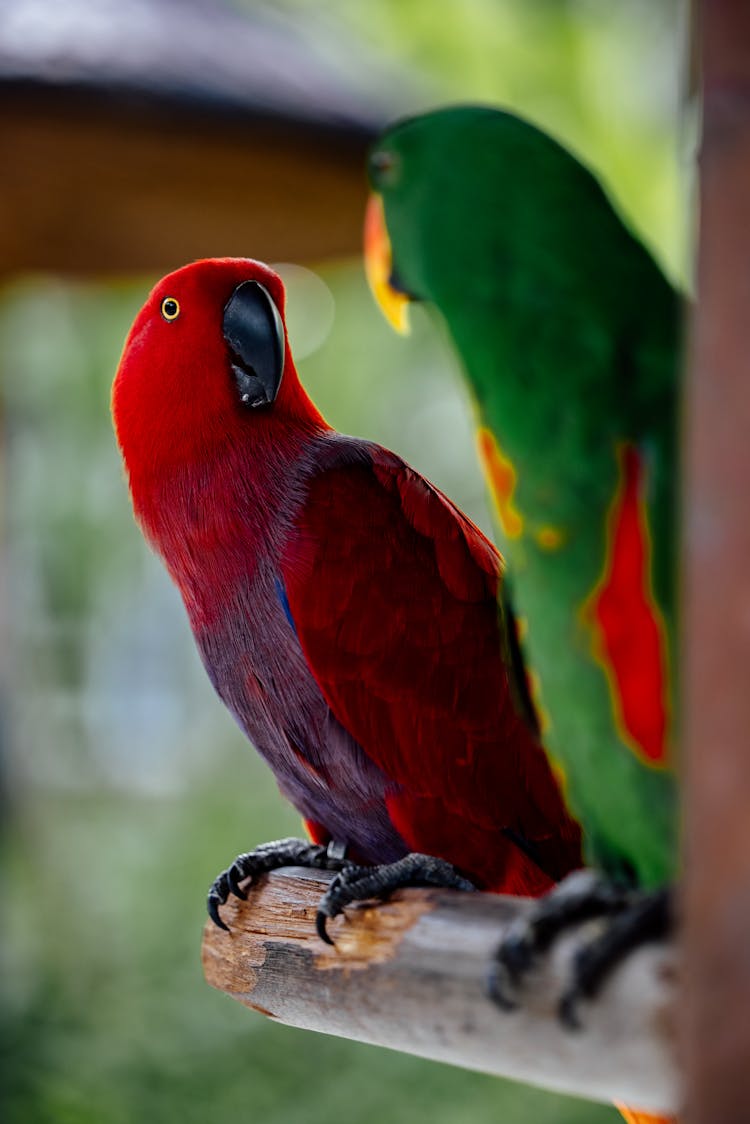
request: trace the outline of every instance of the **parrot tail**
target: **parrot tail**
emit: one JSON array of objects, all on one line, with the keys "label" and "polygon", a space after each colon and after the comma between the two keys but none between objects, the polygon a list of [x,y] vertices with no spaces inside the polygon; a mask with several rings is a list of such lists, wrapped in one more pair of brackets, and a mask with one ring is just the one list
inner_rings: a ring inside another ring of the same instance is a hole
[{"label": "parrot tail", "polygon": [[623,1117],[626,1124],[678,1124],[676,1117],[659,1115],[631,1108],[616,1101],[615,1106]]}]

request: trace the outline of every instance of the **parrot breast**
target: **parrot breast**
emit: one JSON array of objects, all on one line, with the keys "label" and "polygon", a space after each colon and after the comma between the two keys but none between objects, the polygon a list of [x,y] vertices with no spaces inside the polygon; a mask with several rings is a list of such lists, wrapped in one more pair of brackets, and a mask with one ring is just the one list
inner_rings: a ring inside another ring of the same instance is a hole
[{"label": "parrot breast", "polygon": [[183,597],[200,655],[214,688],[248,738],[272,768],[281,792],[307,820],[324,825],[332,838],[345,843],[360,861],[393,861],[409,850],[388,815],[386,798],[399,790],[333,715],[302,653],[278,564],[305,495],[305,481],[317,471],[321,457],[337,440],[324,435],[285,450],[280,443],[249,471],[239,454],[228,449],[208,488],[187,487],[179,476],[172,476],[156,506],[162,517],[148,529]]}]

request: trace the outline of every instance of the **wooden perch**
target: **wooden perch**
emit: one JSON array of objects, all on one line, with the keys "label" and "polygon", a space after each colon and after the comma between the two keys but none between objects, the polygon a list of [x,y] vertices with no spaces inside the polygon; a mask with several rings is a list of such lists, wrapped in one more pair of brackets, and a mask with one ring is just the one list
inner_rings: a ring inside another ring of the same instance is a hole
[{"label": "wooden perch", "polygon": [[381,906],[354,906],[328,926],[336,948],[327,947],[314,933],[316,906],[332,875],[287,868],[250,887],[247,902],[232,899],[221,909],[231,933],[206,924],[202,954],[206,981],[246,1005],[290,1025],[358,1040],[596,1100],[624,1102],[653,1112],[673,1112],[681,1105],[675,1056],[674,983],[676,956],[669,946],[651,945],[638,952],[614,974],[598,1002],[582,1009],[583,1030],[565,1031],[556,1018],[556,1002],[577,940],[574,933],[561,939],[525,989],[522,1008],[506,1014],[487,998],[484,990],[491,958],[506,925],[532,905],[529,901],[492,895],[430,890],[401,891]]}]

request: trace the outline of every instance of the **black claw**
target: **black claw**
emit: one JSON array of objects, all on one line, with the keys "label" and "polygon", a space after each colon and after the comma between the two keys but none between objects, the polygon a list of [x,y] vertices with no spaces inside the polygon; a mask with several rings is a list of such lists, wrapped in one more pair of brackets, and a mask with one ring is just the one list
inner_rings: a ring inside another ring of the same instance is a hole
[{"label": "black claw", "polygon": [[592,917],[610,915],[624,909],[631,899],[629,891],[611,884],[590,870],[581,870],[571,875],[536,903],[530,915],[522,921],[514,922],[497,951],[496,958],[498,969],[495,974],[495,983],[491,984],[490,995],[503,1010],[512,1010],[517,1006],[505,988],[502,976],[506,978],[514,990],[521,987],[525,977],[558,936],[568,928]]},{"label": "black claw", "polygon": [[515,1008],[514,991],[522,985],[525,976],[558,935],[570,926],[592,918],[600,918],[606,922],[599,935],[580,944],[571,964],[569,979],[559,1001],[558,1012],[561,1023],[569,1030],[579,1030],[582,1025],[579,1010],[581,1001],[594,998],[615,967],[640,945],[667,935],[672,924],[672,898],[669,889],[641,893],[609,883],[589,872],[580,872],[567,880],[538,903],[525,922],[515,922],[496,953],[496,961],[488,981],[488,994],[504,1011]]},{"label": "black claw", "polygon": [[218,927],[228,932],[229,928],[222,919],[219,912],[219,907],[227,902],[228,894],[228,887],[227,872],[224,872],[218,876],[210,887],[207,902],[207,909],[210,917]]},{"label": "black claw", "polygon": [[223,903],[219,897],[212,892],[208,897],[207,907],[209,916],[214,923],[221,929],[227,932],[230,932],[229,926],[223,921],[219,912],[219,905]]},{"label": "black claw", "polygon": [[534,948],[526,932],[520,933],[510,932],[503,943],[501,962],[512,982],[516,985],[525,973],[531,968],[534,957]]},{"label": "black claw", "polygon": [[242,900],[247,900],[247,891],[240,884],[248,879],[253,881],[261,875],[286,866],[301,866],[319,870],[324,869],[339,871],[348,869],[352,865],[344,857],[345,845],[328,844],[328,847],[299,839],[289,838],[262,844],[250,852],[239,855],[228,869],[224,871],[216,878],[209,891],[208,900],[208,914],[217,926],[229,932],[229,928],[220,917],[219,908],[232,895]]},{"label": "black claw", "polygon": [[506,989],[506,985],[510,982],[507,978],[503,980],[503,976],[509,975],[504,971],[504,966],[497,960],[491,969],[487,982],[487,993],[490,999],[506,1012],[512,1012],[518,1008],[518,1002]]},{"label": "black claw", "polygon": [[578,1012],[578,1003],[579,997],[574,987],[565,990],[558,1004],[558,1016],[560,1021],[567,1030],[572,1031],[581,1031],[582,1025]]},{"label": "black claw", "polygon": [[342,913],[344,907],[354,902],[386,897],[395,889],[408,886],[431,886],[466,891],[476,889],[451,864],[431,856],[411,853],[395,863],[380,866],[362,867],[346,859],[344,846],[333,843],[324,846],[295,839],[286,839],[261,845],[253,851],[239,856],[231,866],[219,875],[212,885],[208,897],[208,913],[216,925],[226,931],[230,930],[219,914],[219,906],[225,904],[230,894],[246,901],[247,893],[240,885],[245,880],[284,866],[296,865],[336,871],[336,875],[322,899],[315,920],[316,933],[325,944],[335,946],[327,930],[328,921]]},{"label": "black claw", "polygon": [[327,922],[329,917],[323,910],[319,909],[316,915],[315,924],[317,934],[322,941],[332,947],[336,944],[327,932]]},{"label": "black claw", "polygon": [[335,944],[326,931],[327,921],[342,913],[345,907],[351,904],[372,899],[384,899],[396,889],[412,886],[431,886],[456,889],[464,891],[475,890],[474,885],[460,875],[451,864],[431,856],[412,853],[393,863],[370,867],[359,866],[351,863],[339,872],[322,898],[316,920],[316,929],[320,938],[330,945]]},{"label": "black claw", "polygon": [[668,935],[673,925],[671,888],[667,888],[638,895],[609,923],[602,933],[579,948],[573,961],[570,981],[560,1000],[559,1011],[562,1022],[572,1029],[580,1028],[581,1022],[578,1016],[578,1006],[581,1000],[590,1000],[595,998],[613,971],[636,949],[649,942],[661,939]]}]

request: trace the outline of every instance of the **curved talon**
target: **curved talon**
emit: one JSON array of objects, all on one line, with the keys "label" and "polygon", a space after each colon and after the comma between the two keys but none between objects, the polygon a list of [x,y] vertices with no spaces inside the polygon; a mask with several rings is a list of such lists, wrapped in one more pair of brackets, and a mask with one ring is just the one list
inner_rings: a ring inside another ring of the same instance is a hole
[{"label": "curved talon", "polygon": [[219,895],[213,891],[208,894],[207,907],[209,916],[214,923],[221,929],[227,932],[231,932],[229,926],[223,921],[219,912],[219,905],[224,904]]},{"label": "curved talon", "polygon": [[641,891],[609,882],[596,872],[584,870],[571,875],[536,904],[526,919],[514,921],[508,929],[496,954],[488,981],[488,994],[504,1011],[515,1008],[514,993],[520,992],[528,972],[564,930],[593,919],[601,923],[598,935],[580,940],[568,969],[566,982],[558,1002],[558,1019],[570,1031],[580,1030],[586,1023],[580,1016],[580,1002],[593,1000],[614,969],[639,946],[667,935],[673,924],[673,904],[670,886],[653,891]]},{"label": "curved talon", "polygon": [[327,928],[328,921],[342,913],[344,906],[357,898],[351,895],[351,885],[353,878],[362,868],[352,865],[337,873],[320,901],[315,922],[316,931],[321,940],[333,947],[335,943],[328,933]]},{"label": "curved talon", "polygon": [[362,866],[346,859],[344,845],[333,841],[326,846],[295,839],[286,839],[260,845],[253,851],[239,856],[231,866],[217,877],[210,889],[207,903],[209,915],[216,925],[226,931],[230,931],[218,912],[231,894],[242,900],[247,900],[248,894],[239,883],[283,866],[300,865],[316,869],[325,869],[337,872],[322,899],[315,920],[315,928],[320,940],[332,947],[335,943],[327,931],[328,920],[342,913],[345,907],[354,902],[387,897],[393,890],[408,886],[434,886],[468,891],[476,888],[447,861],[427,855],[412,853],[393,863],[380,866]]},{"label": "curved talon", "polygon": [[[209,915],[216,925],[226,931],[230,931],[228,925],[220,918],[219,907],[227,902],[230,895],[246,902],[250,884],[264,874],[282,867],[297,866],[338,871],[348,869],[351,864],[344,857],[345,845],[333,843],[325,846],[294,838],[286,838],[261,844],[251,851],[238,856],[232,864],[215,879],[209,890],[207,905]],[[248,880],[248,889],[240,884]]]},{"label": "curved talon", "polygon": [[488,997],[507,1013],[519,1008],[518,995],[519,989],[524,978],[534,965],[539,950],[534,947],[528,922],[525,917],[521,922],[514,921],[509,927],[495,955],[488,980],[487,991]]},{"label": "curved talon", "polygon": [[516,930],[511,926],[497,954],[497,961],[504,969],[514,984],[518,984],[519,979],[528,972],[534,961],[534,951],[527,926],[520,930]]},{"label": "curved talon", "polygon": [[[604,978],[590,972],[592,966],[598,967],[596,952],[607,939],[607,930],[603,935],[581,946],[576,951],[571,964],[569,980],[558,1001],[558,1016],[561,1022],[568,1030],[575,1031],[582,1029],[583,1024],[579,1014],[579,1004],[582,999],[589,999],[593,997]],[[610,926],[610,933],[617,928],[617,920]],[[590,959],[594,951],[594,960]]]},{"label": "curved talon", "polygon": [[332,947],[335,947],[335,942],[330,936],[327,931],[327,922],[330,916],[321,909],[318,909],[315,920],[315,926],[317,934],[322,941]]},{"label": "curved talon", "polygon": [[419,854],[411,854],[393,863],[376,866],[363,866],[353,863],[347,863],[331,882],[321,901],[316,917],[316,930],[320,939],[333,947],[334,942],[327,932],[327,922],[342,913],[345,907],[354,903],[375,899],[383,900],[395,890],[409,886],[434,886],[469,891],[475,890],[474,885],[460,875],[452,865],[443,860]]},{"label": "curved talon", "polygon": [[578,1010],[578,1001],[580,997],[575,986],[566,989],[560,999],[558,1006],[558,1016],[562,1024],[570,1031],[577,1031],[582,1029],[582,1023],[579,1017]]},{"label": "curved talon", "polygon": [[487,982],[487,995],[498,1007],[507,1012],[512,1012],[518,1008],[517,999],[510,994],[515,990],[515,982],[505,964],[497,959],[491,968]]}]

